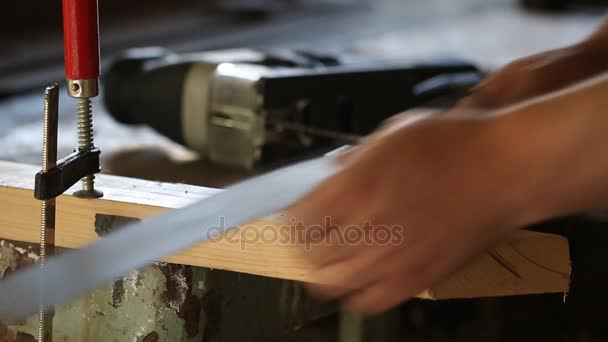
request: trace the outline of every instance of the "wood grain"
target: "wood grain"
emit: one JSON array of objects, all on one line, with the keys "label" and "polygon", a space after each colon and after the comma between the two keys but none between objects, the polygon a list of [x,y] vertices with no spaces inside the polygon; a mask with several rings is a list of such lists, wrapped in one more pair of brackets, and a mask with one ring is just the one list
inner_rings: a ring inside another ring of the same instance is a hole
[{"label": "wood grain", "polygon": [[[433,299],[462,298],[540,293],[563,292],[568,291],[570,263],[568,241],[561,236],[527,231],[518,231],[511,235],[490,253],[480,256],[433,288],[424,292],[419,297]],[[99,239],[94,227],[96,214],[101,214],[144,219],[170,209],[181,207],[217,193],[221,190],[181,184],[161,183],[99,174],[96,183],[104,193],[104,198],[85,200],[71,196],[72,189],[57,199],[57,218],[56,245],[65,248],[78,248]],[[300,246],[272,239],[248,239],[251,235],[270,234],[280,234],[282,229],[289,229],[284,217],[279,214],[272,217],[252,222],[239,228],[228,238],[198,244],[191,248],[163,260],[168,262],[220,269],[285,279],[313,282],[306,262],[299,257]],[[0,161],[0,238],[35,243],[39,241],[40,202],[33,197],[33,180],[40,167]]]}]

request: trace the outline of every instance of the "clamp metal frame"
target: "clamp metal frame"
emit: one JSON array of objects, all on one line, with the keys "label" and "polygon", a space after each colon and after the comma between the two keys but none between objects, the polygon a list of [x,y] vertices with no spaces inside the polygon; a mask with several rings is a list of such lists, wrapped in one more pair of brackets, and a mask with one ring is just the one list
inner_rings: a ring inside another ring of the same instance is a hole
[{"label": "clamp metal frame", "polygon": [[54,198],[62,194],[85,176],[101,172],[99,159],[100,153],[99,147],[91,150],[81,151],[77,151],[58,161],[56,166],[46,171],[42,171],[36,174],[34,194],[35,198],[39,200],[46,200]]}]

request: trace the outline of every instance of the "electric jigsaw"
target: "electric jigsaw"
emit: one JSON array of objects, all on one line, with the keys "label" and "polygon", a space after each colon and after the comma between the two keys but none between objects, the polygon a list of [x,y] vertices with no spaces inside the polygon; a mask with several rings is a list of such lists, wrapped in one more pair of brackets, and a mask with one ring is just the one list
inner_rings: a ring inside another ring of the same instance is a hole
[{"label": "electric jigsaw", "polygon": [[240,49],[178,54],[159,48],[130,49],[114,60],[104,77],[104,100],[108,110],[114,118],[123,123],[148,125],[164,135],[195,150],[215,164],[250,169],[263,160],[268,151],[282,151],[282,156],[288,158],[306,151],[335,148],[335,144],[352,143],[371,132],[385,119],[406,109],[421,105],[441,95],[461,96],[483,76],[480,70],[472,64],[465,61],[445,59],[418,61],[330,54],[286,49],[265,51],[249,49]]}]

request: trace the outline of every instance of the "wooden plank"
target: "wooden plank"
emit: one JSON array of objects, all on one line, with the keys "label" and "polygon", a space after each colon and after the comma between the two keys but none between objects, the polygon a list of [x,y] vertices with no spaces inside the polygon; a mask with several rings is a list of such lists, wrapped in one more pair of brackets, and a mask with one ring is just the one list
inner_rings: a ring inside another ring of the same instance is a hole
[{"label": "wooden plank", "polygon": [[[490,253],[480,256],[437,286],[419,295],[423,298],[438,299],[496,296],[538,293],[563,292],[568,290],[570,263],[568,241],[561,236],[527,231],[519,231],[514,233]],[[100,199],[82,200],[69,195],[61,195],[57,201],[57,222],[56,243],[58,247],[77,248],[90,243],[99,238],[95,230],[95,217],[99,214],[143,219],[173,208],[178,208],[216,193],[220,190],[188,185],[163,183],[106,175],[98,175],[96,184],[106,195]],[[278,278],[310,282],[315,280],[310,277],[308,265],[294,252],[296,245],[271,238],[280,235],[282,229],[290,229],[281,214],[269,218],[256,221],[243,226],[228,238],[202,243],[163,260],[168,262],[227,270]],[[33,197],[33,178],[40,167],[0,161],[0,238],[35,243],[39,238],[40,202]],[[270,234],[270,238],[261,239],[262,234]]]}]

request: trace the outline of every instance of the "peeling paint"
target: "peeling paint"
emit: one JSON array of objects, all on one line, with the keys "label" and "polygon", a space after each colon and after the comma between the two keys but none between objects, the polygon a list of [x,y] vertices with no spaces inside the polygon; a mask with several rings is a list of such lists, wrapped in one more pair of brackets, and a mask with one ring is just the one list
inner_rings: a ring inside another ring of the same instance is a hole
[{"label": "peeling paint", "polygon": [[155,342],[159,341],[160,337],[158,333],[155,330],[147,335],[142,339],[142,342]]},{"label": "peeling paint", "polygon": [[3,324],[0,323],[0,341],[5,342],[37,342],[36,338],[32,335],[28,333],[20,331],[16,331]]},{"label": "peeling paint", "polygon": [[133,293],[135,293],[140,282],[140,272],[136,270],[137,271],[133,271],[127,275],[124,279],[127,285],[129,286]]},{"label": "peeling paint", "polygon": [[12,247],[18,252],[23,255],[24,254],[26,253],[26,250],[22,248],[18,247],[16,247],[11,244],[10,247]]},{"label": "peeling paint", "polygon": [[[0,240],[0,270],[0,278],[20,269],[35,263],[38,259],[34,246],[20,242],[11,243],[4,240]],[[4,322],[0,322],[0,341],[7,342],[35,342],[36,340],[32,334],[36,330],[29,324],[32,320],[24,321],[11,322],[12,325],[8,325]]]},{"label": "peeling paint", "polygon": [[2,277],[21,268],[35,263],[38,259],[38,250],[36,250],[30,245],[23,243],[8,243],[4,240],[0,240],[0,254],[3,256],[0,259],[0,277]]},{"label": "peeling paint", "polygon": [[123,304],[125,296],[124,280],[121,278],[114,281],[112,291],[112,301],[111,303],[112,307],[117,308],[121,306]]},{"label": "peeling paint", "polygon": [[199,334],[199,323],[201,308],[201,299],[192,294],[192,267],[172,264],[160,263],[157,265],[166,277],[166,290],[163,294],[164,300],[168,307],[176,311],[178,316],[184,320],[187,334],[188,337],[193,337]]},{"label": "peeling paint", "polygon": [[167,279],[167,290],[164,295],[167,306],[177,311],[179,311],[181,307],[185,302],[189,290],[188,281],[185,275],[185,267],[180,265],[170,265],[167,272],[163,272]]},{"label": "peeling paint", "polygon": [[[35,253],[31,252],[30,251],[27,255],[28,258],[36,262],[38,262],[39,258],[39,255]],[[1,257],[1,252],[0,254],[0,259]]]},{"label": "peeling paint", "polygon": [[16,338],[15,342],[37,342],[37,340],[33,335],[26,333],[22,332],[18,332]]}]

